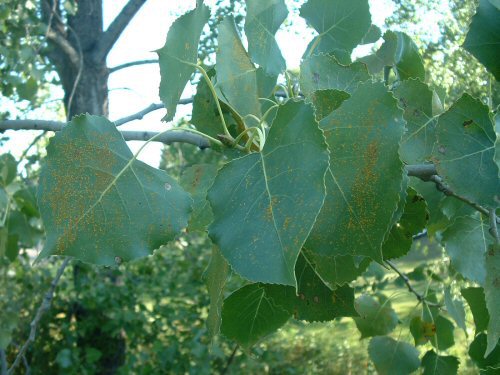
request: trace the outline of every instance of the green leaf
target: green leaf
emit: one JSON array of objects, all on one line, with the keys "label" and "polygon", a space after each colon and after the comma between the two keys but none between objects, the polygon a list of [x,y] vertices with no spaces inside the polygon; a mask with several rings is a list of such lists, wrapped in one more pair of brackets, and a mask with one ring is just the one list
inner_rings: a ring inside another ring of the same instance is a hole
[{"label": "green leaf", "polygon": [[424,368],[423,375],[455,375],[458,373],[459,361],[457,357],[451,356],[443,356],[437,355],[432,349],[426,353],[422,359],[421,366]]},{"label": "green leaf", "polygon": [[133,155],[113,123],[99,116],[82,115],[75,118],[51,139],[42,168],[38,192],[38,201],[47,236],[40,258],[56,255],[72,256],[86,262],[104,265],[111,265],[149,255],[157,248],[174,238],[187,223],[191,202],[189,195],[183,191],[173,179],[164,172],[132,159]]},{"label": "green leaf", "polygon": [[341,65],[335,57],[325,54],[319,54],[308,57],[301,62],[300,79],[300,86],[303,93],[306,97],[310,98],[316,90],[332,89],[344,91],[350,94],[357,89],[359,83],[371,79],[365,65],[359,62],[348,65]]},{"label": "green leaf", "polygon": [[258,100],[257,72],[242,44],[235,25],[233,17],[225,17],[218,27],[218,48],[216,58],[217,63],[216,67],[217,71],[217,88],[219,92],[219,98],[228,104],[238,112],[241,117],[251,114],[260,118],[260,104]]},{"label": "green leaf", "polygon": [[247,285],[234,292],[227,298],[224,301],[222,309],[222,318],[221,333],[227,337],[234,340],[244,347],[250,347],[265,336],[275,331],[286,323],[291,314],[275,303],[271,297],[266,294],[266,289],[261,283]]},{"label": "green leaf", "polygon": [[279,285],[266,285],[266,294],[272,297],[275,303],[287,310],[296,319],[312,322],[325,321],[330,321],[337,317],[351,317],[357,315],[354,305],[354,289],[346,285],[333,290],[327,287],[315,272],[313,267],[304,256],[300,255],[297,261],[295,270],[298,284],[297,293],[294,287]]},{"label": "green leaf", "polygon": [[385,335],[393,331],[398,323],[398,316],[392,308],[389,300],[380,294],[376,298],[366,295],[362,295],[356,299],[355,306],[356,310],[360,316],[359,318],[354,318],[357,327],[361,334],[361,339],[368,337],[379,336]]},{"label": "green leaf", "polygon": [[489,355],[494,349],[500,337],[500,318],[499,314],[500,308],[500,245],[499,243],[490,246],[486,254],[486,279],[484,287],[484,291],[486,299],[486,303],[490,318],[489,321],[487,330],[488,334],[488,343],[485,356]]},{"label": "green leaf", "polygon": [[314,109],[315,117],[318,122],[328,115],[334,110],[338,108],[344,101],[350,97],[350,95],[343,91],[332,89],[327,89],[323,90],[316,90],[310,95],[308,99],[312,102]]},{"label": "green leaf", "polygon": [[338,56],[349,56],[352,51],[362,40],[368,31],[371,25],[371,17],[367,0],[310,0],[300,8],[300,16],[304,18],[319,34],[310,43],[303,57],[305,57],[320,53],[332,53]]},{"label": "green leaf", "polygon": [[382,36],[381,31],[379,27],[373,24],[371,24],[367,32],[359,44],[362,44],[360,45],[375,43]]},{"label": "green leaf", "polygon": [[176,107],[184,89],[188,81],[195,70],[193,64],[197,64],[197,51],[201,33],[204,26],[207,22],[210,15],[210,10],[206,5],[201,5],[179,17],[170,27],[164,47],[158,50],[161,80],[160,85],[159,94],[167,110],[167,114],[164,118],[165,122],[173,119],[176,111]]},{"label": "green leaf", "polygon": [[467,335],[465,320],[465,311],[464,306],[462,301],[457,299],[453,298],[451,294],[450,288],[449,287],[444,290],[444,298],[446,309],[448,313],[454,320],[459,328],[463,329],[466,335]]},{"label": "green leaf", "polygon": [[430,159],[435,141],[435,130],[437,119],[433,117],[432,107],[433,93],[426,84],[417,79],[410,79],[400,83],[394,91],[395,98],[398,98],[400,107],[404,109],[404,118],[407,123],[407,129],[402,139],[400,152],[402,160],[409,164],[416,164],[426,161]]},{"label": "green leaf", "polygon": [[485,0],[480,0],[476,13],[472,18],[472,21],[464,43],[464,48],[474,55],[495,77],[496,81],[500,81],[500,9],[494,5],[491,1]]},{"label": "green leaf", "polygon": [[401,217],[393,226],[388,234],[382,247],[382,251],[384,259],[398,258],[407,254],[411,247],[413,242],[413,236],[421,232],[425,227],[428,215],[426,201],[418,195],[412,188],[408,188],[408,193],[405,201],[403,213]]},{"label": "green leaf", "polygon": [[15,178],[17,174],[17,162],[10,153],[0,155],[0,186],[4,187],[10,184]]},{"label": "green leaf", "polygon": [[217,247],[213,245],[212,250],[212,256],[209,264],[204,276],[207,286],[210,298],[210,307],[207,319],[207,327],[210,337],[214,337],[220,332],[222,306],[224,298],[224,291],[229,271],[229,265],[223,257]]},{"label": "green leaf", "polygon": [[487,309],[485,296],[483,288],[479,287],[470,287],[466,288],[462,288],[461,293],[467,302],[471,310],[476,328],[476,334],[486,330],[489,322],[489,314]]},{"label": "green leaf", "polygon": [[384,336],[378,336],[371,339],[368,350],[371,359],[380,375],[402,375],[409,374],[418,369],[420,365],[419,354],[417,350],[412,346],[405,342],[395,340],[390,337]]},{"label": "green leaf", "polygon": [[304,253],[309,261],[314,264],[315,270],[321,278],[332,290],[338,285],[342,285],[354,280],[366,271],[371,261],[369,258],[359,257],[350,255],[328,256],[322,256],[312,251],[304,249]]},{"label": "green leaf", "polygon": [[376,53],[360,58],[359,61],[364,62],[367,66],[370,73],[373,74],[380,72],[386,66],[392,66],[400,80],[405,80],[411,78],[418,78],[423,82],[425,79],[425,70],[422,58],[419,53],[418,48],[409,36],[404,33],[400,32],[387,31],[383,36],[384,42]]},{"label": "green leaf", "polygon": [[454,223],[445,230],[442,235],[442,242],[451,260],[453,267],[465,277],[482,285],[484,284],[486,272],[485,267],[484,256],[487,251],[487,246],[492,241],[488,232],[488,223],[484,221],[480,215],[474,215],[476,216],[462,217],[457,218]]},{"label": "green leaf", "polygon": [[460,99],[456,102],[443,114],[439,117],[436,132],[438,142],[434,150],[433,157],[438,173],[455,193],[479,204],[490,207],[496,207],[495,197],[500,196],[500,180],[498,176],[499,170],[494,160],[494,145],[496,138],[495,132],[488,107],[465,93]]},{"label": "green leaf", "polygon": [[382,261],[381,246],[387,232],[390,228],[393,214],[397,207],[403,179],[403,166],[398,154],[398,145],[404,130],[402,112],[397,106],[396,101],[381,83],[366,82],[361,84],[343,104],[320,122],[320,126],[324,131],[330,151],[330,167],[326,177],[327,196],[319,216],[305,246],[310,251],[323,256],[354,255],[366,256],[378,261]]},{"label": "green leaf", "polygon": [[21,211],[28,217],[41,217],[39,212],[38,207],[36,200],[36,191],[34,187],[30,187],[28,188],[24,188],[17,191],[13,196],[14,200]]},{"label": "green leaf", "polygon": [[249,54],[254,62],[263,68],[269,75],[279,75],[286,67],[285,61],[274,36],[282,23],[286,18],[288,14],[287,8],[283,0],[270,0],[266,1],[256,0],[246,0],[247,12],[245,22],[245,33],[247,37]]},{"label": "green leaf", "polygon": [[42,230],[31,225],[28,218],[22,212],[15,210],[10,210],[8,218],[8,224],[9,237],[16,236],[19,241],[20,245],[27,248],[31,248],[35,246],[42,238],[43,234]]},{"label": "green leaf", "polygon": [[436,333],[436,327],[434,323],[429,322],[425,322],[420,316],[416,316],[411,319],[410,324],[410,331],[414,339],[416,346],[426,344],[429,340],[433,339]]},{"label": "green leaf", "polygon": [[208,189],[212,184],[218,169],[216,164],[197,164],[185,169],[180,179],[180,185],[189,193],[190,193],[193,200],[192,210],[188,226],[189,231],[199,231],[204,232],[213,219],[213,216],[211,208],[206,198]]},{"label": "green leaf", "polygon": [[[271,127],[262,152],[249,154],[228,163],[220,170],[208,194],[214,215],[214,220],[209,229],[209,235],[236,272],[248,280],[296,286],[294,266],[299,253],[308,235],[322,205],[325,196],[324,175],[328,165],[328,154],[323,135],[315,122],[312,109],[302,102],[288,101],[285,105],[281,106]],[[290,155],[300,155],[300,157],[290,157]]]},{"label": "green leaf", "polygon": [[[469,354],[471,358],[478,367],[482,370],[486,370],[485,372],[481,371],[482,374],[495,374],[495,370],[497,370],[500,365],[500,342],[498,342],[494,350],[487,355],[485,355],[487,347],[487,335],[484,333],[478,334],[470,345],[469,350]],[[489,369],[492,372],[488,372]]]},{"label": "green leaf", "polygon": [[454,326],[452,322],[441,315],[438,315],[434,322],[436,330],[435,336],[430,340],[431,344],[440,351],[445,350],[449,348],[454,345]]}]

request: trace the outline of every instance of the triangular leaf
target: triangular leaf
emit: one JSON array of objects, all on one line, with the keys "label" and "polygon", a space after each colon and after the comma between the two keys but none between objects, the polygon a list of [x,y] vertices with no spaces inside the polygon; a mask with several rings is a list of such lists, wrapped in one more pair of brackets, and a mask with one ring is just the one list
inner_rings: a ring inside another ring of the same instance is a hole
[{"label": "triangular leaf", "polygon": [[366,295],[362,295],[356,299],[355,307],[360,317],[354,319],[357,327],[361,334],[361,338],[386,335],[394,330],[398,323],[398,316],[392,308],[389,300],[380,295],[377,299],[371,296]]},{"label": "triangular leaf", "polygon": [[[324,175],[328,165],[328,154],[323,135],[315,122],[312,109],[302,102],[290,101],[280,107],[270,130],[262,152],[249,154],[226,164],[219,172],[208,194],[214,215],[214,220],[209,229],[209,234],[236,272],[250,280],[295,286],[294,265],[304,242],[308,235],[322,205],[325,196],[324,185]],[[301,157],[290,157],[290,155],[301,155]]]},{"label": "triangular leaf", "polygon": [[368,350],[371,359],[380,375],[404,375],[409,374],[418,369],[420,365],[419,354],[417,350],[412,346],[405,342],[395,340],[390,337],[384,336],[378,336],[371,339]]},{"label": "triangular leaf", "polygon": [[288,12],[287,8],[283,0],[270,0],[266,1],[256,0],[246,0],[247,8],[247,12],[245,22],[245,33],[247,37],[249,54],[254,62],[264,68],[267,73],[271,75],[279,75],[286,67],[285,61],[274,36],[282,23],[286,19]]},{"label": "triangular leaf", "polygon": [[489,355],[485,355],[486,350],[487,346],[487,335],[484,333],[480,333],[482,334],[477,335],[473,342],[469,345],[469,354],[471,358],[474,362],[481,370],[485,370],[484,374],[491,375],[495,374],[500,366],[500,340],[497,344],[493,351]]},{"label": "triangular leaf", "polygon": [[458,371],[459,363],[458,357],[450,356],[443,356],[437,355],[432,349],[423,356],[421,365],[424,368],[423,375],[456,375]]},{"label": "triangular leaf", "polygon": [[387,232],[392,224],[392,216],[397,207],[403,179],[403,166],[398,153],[398,145],[404,130],[402,112],[397,106],[396,101],[383,85],[383,83],[360,83],[359,88],[338,108],[320,122],[320,126],[325,132],[331,155],[330,167],[326,177],[327,197],[305,247],[310,251],[323,256],[352,255],[366,256],[378,261],[382,260],[381,246]]},{"label": "triangular leaf", "polygon": [[449,348],[454,345],[454,326],[452,322],[441,315],[438,315],[434,320],[436,331],[435,335],[430,341],[433,346],[439,350],[445,350]]},{"label": "triangular leaf", "polygon": [[52,138],[47,150],[47,156],[42,168],[38,193],[38,201],[47,236],[40,258],[56,255],[72,256],[82,261],[104,265],[111,265],[149,255],[157,248],[171,240],[186,226],[191,203],[191,199],[170,176],[137,160],[132,161],[133,155],[113,123],[102,117],[83,115],[73,119],[66,127]]},{"label": "triangular leaf", "polygon": [[167,109],[167,114],[164,119],[166,122],[172,120],[175,114],[177,104],[188,81],[196,69],[192,64],[197,64],[197,51],[201,33],[204,26],[207,22],[210,15],[210,10],[206,5],[201,5],[181,16],[170,27],[165,45],[157,51],[159,58],[161,81],[159,95],[164,104]]},{"label": "triangular leaf", "polygon": [[486,330],[489,322],[489,314],[487,309],[485,296],[483,288],[479,287],[469,287],[461,289],[461,294],[466,300],[471,310],[476,328],[476,334]]}]

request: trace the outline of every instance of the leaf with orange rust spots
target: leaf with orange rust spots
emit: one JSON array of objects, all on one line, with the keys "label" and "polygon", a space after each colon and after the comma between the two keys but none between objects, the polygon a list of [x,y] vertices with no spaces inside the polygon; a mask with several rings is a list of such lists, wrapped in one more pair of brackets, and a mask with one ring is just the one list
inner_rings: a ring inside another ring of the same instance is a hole
[{"label": "leaf with orange rust spots", "polygon": [[381,247],[385,237],[392,224],[392,217],[398,205],[403,179],[403,166],[398,153],[398,145],[404,130],[402,112],[397,106],[396,100],[387,90],[382,83],[362,83],[343,104],[320,122],[320,126],[324,131],[330,151],[330,167],[326,177],[327,196],[324,204],[305,246],[310,251],[322,256],[357,255],[365,256],[381,262],[382,258]]},{"label": "leaf with orange rust spots", "polygon": [[111,265],[149,255],[156,249],[174,238],[187,224],[192,198],[165,172],[151,167],[137,160],[130,162],[134,156],[113,123],[102,117],[83,115],[75,118],[51,139],[42,168],[38,193],[38,203],[47,234],[45,245],[38,258],[45,258],[51,255],[71,256],[86,262],[103,265]]}]

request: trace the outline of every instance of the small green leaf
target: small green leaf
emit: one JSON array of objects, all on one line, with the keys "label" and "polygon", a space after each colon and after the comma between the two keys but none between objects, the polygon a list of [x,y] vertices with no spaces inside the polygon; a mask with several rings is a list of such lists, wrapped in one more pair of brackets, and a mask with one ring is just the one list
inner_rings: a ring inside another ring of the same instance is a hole
[{"label": "small green leaf", "polygon": [[38,201],[47,236],[40,258],[56,255],[72,256],[86,262],[103,265],[111,265],[145,256],[175,237],[187,224],[191,201],[189,195],[182,190],[175,181],[163,171],[151,167],[137,160],[132,161],[133,155],[113,123],[102,117],[83,115],[75,118],[51,139],[42,168],[38,192]]},{"label": "small green leaf", "polygon": [[240,116],[244,117],[250,114],[260,118],[260,104],[258,100],[257,69],[251,61],[242,44],[232,16],[228,16],[218,25],[218,49],[216,57],[217,83],[216,87],[219,92],[219,98],[228,104],[238,112]]},{"label": "small green leaf", "polygon": [[457,218],[454,223],[445,230],[442,235],[442,242],[451,260],[453,267],[465,277],[482,285],[484,284],[486,272],[485,267],[484,256],[487,251],[488,244],[492,242],[491,237],[488,232],[488,223],[484,221],[480,215],[474,215],[476,216],[462,217]]},{"label": "small green leaf", "polygon": [[210,15],[210,10],[206,5],[201,5],[179,17],[170,27],[164,47],[158,50],[161,80],[159,94],[167,110],[167,114],[163,120],[168,121],[173,119],[176,111],[176,107],[184,89],[188,81],[195,70],[193,64],[197,64],[197,51],[201,33],[204,26],[207,22]]},{"label": "small green leaf", "polygon": [[494,5],[491,1],[485,0],[480,0],[476,13],[472,18],[472,21],[464,43],[464,48],[474,55],[495,77],[496,81],[500,81],[500,9]]},{"label": "small green leaf", "polygon": [[10,184],[15,178],[17,174],[17,163],[13,156],[9,153],[0,155],[0,186],[4,187]]},{"label": "small green leaf", "polygon": [[422,359],[421,366],[424,368],[423,375],[455,375],[458,373],[458,369],[460,361],[456,357],[452,356],[443,356],[437,355],[432,349],[426,353]]},{"label": "small green leaf", "polygon": [[193,200],[192,210],[188,226],[189,231],[199,231],[204,232],[212,221],[213,217],[211,208],[206,198],[208,189],[212,184],[218,169],[216,164],[197,164],[185,169],[180,179],[180,185],[189,193],[190,193]]},{"label": "small green leaf", "polygon": [[488,334],[488,343],[485,356],[489,355],[494,349],[500,337],[500,268],[500,244],[491,244],[486,254],[486,279],[484,287],[484,291],[485,295],[487,308],[489,312],[490,317],[487,330]]},{"label": "small green leaf", "polygon": [[469,354],[471,358],[474,362],[481,370],[485,370],[483,374],[492,375],[496,373],[495,371],[500,367],[500,340],[497,344],[493,351],[492,351],[487,355],[485,355],[487,347],[487,336],[484,332],[475,337],[474,341],[470,345],[469,350]]},{"label": "small green leaf", "polygon": [[381,295],[376,298],[366,295],[362,295],[356,299],[355,307],[360,317],[354,319],[357,327],[361,334],[361,339],[368,337],[379,336],[385,335],[393,331],[398,323],[398,316],[392,308],[389,300]]},{"label": "small green leaf", "polygon": [[[294,271],[295,262],[317,216],[324,199],[324,175],[328,165],[328,154],[323,135],[315,122],[312,109],[302,102],[288,101],[285,105],[281,106],[271,127],[263,151],[249,154],[228,163],[220,170],[208,194],[214,215],[214,220],[209,229],[209,235],[236,272],[248,280],[296,286]],[[290,157],[290,155],[300,155],[300,157]]]},{"label": "small green leaf", "polygon": [[229,272],[229,265],[223,257],[217,247],[213,245],[212,252],[212,256],[209,264],[204,276],[207,286],[210,298],[210,307],[207,319],[207,327],[210,337],[216,336],[220,332],[222,306],[224,298],[224,292],[225,286]]},{"label": "small green leaf", "polygon": [[311,41],[304,54],[305,57],[320,53],[330,53],[335,54],[337,58],[341,56],[345,56],[343,62],[350,62],[349,56],[352,51],[362,40],[368,31],[371,25],[371,17],[367,0],[310,0],[300,8],[300,16],[320,34]]},{"label": "small green leaf", "polygon": [[360,45],[375,43],[382,36],[381,31],[379,27],[373,24],[371,24],[367,32],[359,44],[362,44]]},{"label": "small green leaf", "polygon": [[420,316],[416,316],[411,319],[410,324],[410,331],[413,337],[415,342],[415,346],[427,344],[426,343],[430,340],[434,338],[436,331],[435,324],[428,322],[423,321]]},{"label": "small green leaf", "polygon": [[476,203],[489,207],[497,207],[495,197],[499,197],[500,187],[499,170],[494,160],[494,145],[496,136],[488,107],[465,93],[461,98],[439,117],[438,123],[436,128],[437,142],[433,155],[434,162],[438,173],[456,194],[463,196]]},{"label": "small green leaf", "polygon": [[28,217],[40,217],[40,215],[37,204],[36,199],[36,192],[35,188],[30,187],[28,188],[24,188],[17,191],[13,196],[14,200],[21,211]]},{"label": "small green leaf", "polygon": [[371,339],[368,350],[371,359],[380,375],[404,375],[409,374],[418,369],[420,365],[419,354],[415,348],[406,342],[397,341],[390,337],[386,336],[378,336]]},{"label": "small green leaf", "polygon": [[428,215],[426,201],[418,195],[412,188],[408,188],[408,193],[404,205],[404,210],[401,217],[393,226],[388,234],[382,247],[382,251],[384,259],[398,258],[407,254],[411,247],[413,242],[413,236],[421,232],[425,227]]},{"label": "small green leaf", "polygon": [[434,322],[436,330],[435,336],[430,340],[431,344],[440,351],[445,350],[449,348],[454,345],[454,326],[452,322],[441,315],[438,315]]},{"label": "small green leaf", "polygon": [[304,95],[309,98],[315,91],[319,90],[332,89],[344,91],[350,94],[358,87],[359,83],[369,80],[370,76],[364,64],[358,62],[348,65],[341,65],[335,57],[325,54],[319,54],[308,57],[301,62],[300,79],[300,86]]},{"label": "small green leaf", "polygon": [[271,297],[266,294],[266,288],[261,284],[249,284],[232,293],[229,297],[224,300],[222,311],[222,318],[221,333],[227,337],[234,340],[244,347],[250,347],[265,336],[275,331],[286,323],[290,317],[290,313],[275,303]]},{"label": "small green leaf", "polygon": [[444,290],[444,299],[446,308],[449,315],[453,318],[457,325],[459,327],[464,330],[464,331],[467,336],[467,332],[465,322],[465,311],[464,306],[462,300],[459,300],[452,297],[451,292],[449,287]]},{"label": "small green leaf", "polygon": [[346,285],[332,290],[326,286],[316,273],[313,267],[304,256],[300,255],[295,268],[298,286],[297,293],[294,287],[278,285],[266,285],[266,294],[272,297],[275,303],[287,310],[296,319],[312,322],[325,321],[330,321],[337,317],[347,317],[358,316],[354,307],[354,289]]},{"label": "small green leaf", "polygon": [[324,130],[331,156],[330,167],[326,177],[327,196],[321,211],[305,246],[310,251],[322,256],[355,255],[369,257],[374,260],[382,261],[381,245],[392,223],[392,216],[397,207],[403,179],[403,166],[398,153],[398,144],[404,131],[404,123],[401,110],[397,107],[396,101],[382,83],[365,82],[361,84],[343,104],[320,122],[320,127]]},{"label": "small green leaf", "polygon": [[400,83],[394,91],[394,95],[399,101],[399,105],[404,111],[404,118],[407,123],[407,129],[402,139],[400,152],[402,160],[409,164],[417,164],[431,159],[434,144],[436,139],[435,130],[437,119],[433,117],[432,106],[433,99],[433,94],[426,84],[417,79],[410,79]]},{"label": "small green leaf", "polygon": [[467,302],[471,310],[476,328],[476,334],[486,330],[489,322],[489,314],[487,309],[485,296],[483,288],[479,287],[469,287],[461,289],[461,293]]},{"label": "small green leaf", "polygon": [[270,0],[266,1],[256,0],[246,0],[247,9],[247,13],[245,21],[245,33],[247,37],[249,54],[254,62],[263,68],[269,75],[279,75],[286,67],[285,62],[274,36],[282,23],[286,18],[288,14],[287,8],[283,0]]}]

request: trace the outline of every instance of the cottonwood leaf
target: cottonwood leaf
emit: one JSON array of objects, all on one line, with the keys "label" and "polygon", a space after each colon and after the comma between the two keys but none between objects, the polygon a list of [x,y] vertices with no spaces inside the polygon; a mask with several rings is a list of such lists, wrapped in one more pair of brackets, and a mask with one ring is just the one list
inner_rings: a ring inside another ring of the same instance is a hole
[{"label": "cottonwood leaf", "polygon": [[441,315],[439,315],[434,319],[434,323],[436,331],[434,336],[430,340],[431,344],[440,351],[445,350],[449,348],[454,345],[454,326],[452,322]]},{"label": "cottonwood leaf", "polygon": [[286,68],[286,64],[275,38],[276,33],[282,23],[286,18],[288,14],[287,8],[283,0],[270,0],[266,1],[256,0],[246,0],[247,12],[245,22],[245,33],[247,37],[249,54],[254,62],[265,69],[267,74],[274,75],[278,75]]},{"label": "cottonwood leaf", "polygon": [[221,324],[221,314],[224,297],[224,291],[229,272],[230,270],[227,261],[225,260],[217,247],[213,245],[212,250],[212,255],[207,269],[204,275],[206,282],[210,299],[210,307],[207,319],[207,327],[210,337],[214,337],[219,333]]},{"label": "cottonwood leaf", "polygon": [[485,355],[487,347],[487,334],[481,333],[475,337],[474,341],[470,344],[469,349],[469,355],[475,364],[482,370],[481,374],[492,375],[496,373],[496,371],[500,366],[500,340],[497,344],[493,351],[486,355]]},{"label": "cottonwood leaf", "polygon": [[343,60],[342,62],[346,63],[350,62],[350,55],[352,51],[362,40],[368,31],[371,25],[371,17],[367,0],[310,0],[300,8],[300,16],[304,18],[319,34],[309,44],[303,57],[307,57],[319,53],[330,53]]},{"label": "cottonwood leaf", "polygon": [[187,224],[191,201],[189,195],[166,173],[133,159],[133,155],[113,123],[102,117],[83,115],[75,118],[51,139],[41,171],[38,193],[38,203],[46,231],[46,242],[38,258],[45,258],[51,255],[71,256],[86,262],[103,265],[111,265],[149,255],[157,248],[174,238]]},{"label": "cottonwood leaf", "polygon": [[375,43],[382,36],[381,31],[379,27],[373,24],[371,24],[367,32],[359,44],[362,44],[360,45]]},{"label": "cottonwood leaf", "polygon": [[500,318],[499,314],[500,308],[500,244],[491,244],[486,254],[486,278],[484,287],[484,291],[486,299],[486,303],[490,317],[487,330],[488,334],[487,347],[485,356],[489,355],[495,348],[500,337]]},{"label": "cottonwood leaf", "polygon": [[318,122],[328,115],[334,110],[338,108],[342,103],[344,101],[350,97],[350,95],[343,91],[332,89],[328,89],[324,90],[317,90],[312,93],[308,98],[314,107],[315,117]]},{"label": "cottonwood leaf", "polygon": [[461,293],[467,302],[471,310],[473,317],[476,329],[476,334],[486,330],[489,322],[489,315],[488,310],[486,305],[486,301],[483,287],[469,287],[467,288],[462,288]]},{"label": "cottonwood leaf", "polygon": [[496,199],[500,194],[500,180],[498,176],[499,170],[494,160],[494,153],[496,136],[488,107],[467,94],[466,93],[443,114],[439,118],[436,129],[437,143],[433,153],[433,161],[439,174],[449,186],[453,192],[479,204],[490,207],[497,207]]},{"label": "cottonwood leaf", "polygon": [[453,318],[457,325],[459,327],[464,330],[464,331],[467,336],[467,332],[465,322],[465,311],[464,306],[462,300],[456,299],[452,297],[451,292],[449,287],[444,290],[444,299],[446,308],[449,315]]},{"label": "cottonwood leaf", "polygon": [[460,361],[456,357],[452,356],[443,356],[436,354],[432,349],[426,353],[422,359],[421,366],[424,368],[423,375],[455,375],[457,374]]},{"label": "cottonwood leaf", "polygon": [[368,349],[370,357],[380,375],[402,375],[409,374],[418,369],[420,365],[419,354],[416,348],[405,342],[397,341],[390,337],[386,336],[378,336],[371,339]]},{"label": "cottonwood leaf", "polygon": [[402,160],[408,164],[416,164],[421,163],[430,159],[432,155],[433,147],[436,139],[435,130],[437,118],[433,117],[432,103],[433,93],[426,84],[417,79],[410,79],[401,82],[394,91],[394,95],[399,101],[399,105],[404,111],[404,118],[407,124],[407,129],[402,139],[400,152]]},{"label": "cottonwood leaf", "polygon": [[264,337],[273,332],[285,324],[290,317],[290,313],[275,303],[273,299],[266,293],[266,288],[260,283],[246,285],[234,292],[228,297],[224,301],[222,309],[222,318],[221,333],[244,347],[250,347]]},{"label": "cottonwood leaf", "polygon": [[17,174],[17,162],[13,156],[9,153],[0,155],[0,186],[5,187],[11,183],[15,178]]},{"label": "cottonwood leaf", "polygon": [[464,43],[464,48],[474,55],[494,76],[497,81],[500,81],[500,9],[493,4],[490,0],[480,0],[476,13],[472,18],[472,21]]},{"label": "cottonwood leaf", "polygon": [[281,285],[266,285],[266,293],[273,298],[274,302],[288,311],[295,319],[313,322],[321,322],[333,320],[337,317],[347,317],[358,316],[354,306],[354,289],[347,285],[333,289],[328,288],[316,273],[313,267],[303,255],[299,255],[295,269],[297,280],[297,290],[293,287]]},{"label": "cottonwood leaf", "polygon": [[435,324],[430,322],[425,322],[420,316],[416,316],[411,319],[410,324],[410,332],[413,337],[415,342],[415,346],[423,345],[427,343],[429,340],[433,339],[436,333],[436,328]]},{"label": "cottonwood leaf", "polygon": [[397,106],[396,101],[382,83],[362,83],[343,104],[320,122],[320,127],[324,130],[330,152],[330,166],[326,176],[327,195],[323,206],[305,246],[309,251],[324,256],[353,255],[365,256],[377,261],[382,262],[381,245],[392,223],[392,216],[397,207],[403,179],[403,166],[398,153],[398,145],[404,130],[402,112]]},{"label": "cottonwood leaf", "polygon": [[348,65],[341,65],[335,57],[327,54],[319,54],[308,57],[301,62],[300,79],[300,86],[303,93],[306,97],[310,98],[313,93],[318,90],[332,89],[344,91],[350,94],[358,87],[359,83],[371,79],[365,65],[359,62]]},{"label": "cottonwood leaf", "polygon": [[232,16],[228,16],[221,21],[218,27],[218,48],[216,56],[217,83],[216,87],[219,93],[219,98],[228,104],[238,112],[241,117],[251,114],[260,118],[260,104],[258,100],[257,69],[251,61],[247,53],[242,44]]},{"label": "cottonwood leaf", "polygon": [[203,27],[208,21],[210,14],[210,9],[204,5],[200,4],[195,9],[188,12],[176,19],[168,31],[166,43],[162,48],[158,50],[161,80],[160,85],[159,94],[167,110],[167,114],[164,118],[165,122],[173,119],[176,111],[176,107],[188,80],[195,71],[195,67],[191,64],[197,64],[197,56],[198,46]]},{"label": "cottonwood leaf", "polygon": [[379,336],[385,335],[393,331],[398,323],[398,316],[392,308],[389,300],[381,295],[376,298],[366,295],[362,295],[355,300],[355,308],[359,316],[354,318],[357,327],[361,334],[361,339],[368,337]]},{"label": "cottonwood leaf", "polygon": [[484,258],[489,245],[492,241],[488,232],[488,223],[484,221],[480,215],[465,217],[460,217],[443,232],[442,237],[442,242],[451,260],[453,267],[465,277],[482,285],[484,284],[486,274]]},{"label": "cottonwood leaf", "polygon": [[324,176],[328,166],[328,154],[323,135],[314,119],[312,108],[302,102],[288,101],[285,105],[281,106],[271,127],[262,152],[251,153],[228,163],[220,170],[208,194],[214,215],[214,220],[209,229],[209,235],[236,272],[248,280],[296,286],[294,271],[295,262],[323,203],[325,195]]}]

